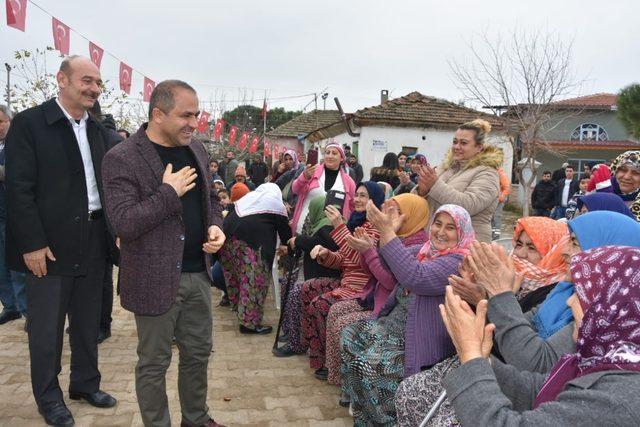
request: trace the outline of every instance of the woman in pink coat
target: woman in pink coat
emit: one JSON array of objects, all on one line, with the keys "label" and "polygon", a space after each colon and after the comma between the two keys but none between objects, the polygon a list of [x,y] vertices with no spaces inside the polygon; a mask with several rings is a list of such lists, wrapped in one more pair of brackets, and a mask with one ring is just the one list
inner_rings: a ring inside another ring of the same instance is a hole
[{"label": "woman in pink coat", "polygon": [[343,211],[343,216],[347,221],[354,207],[355,184],[342,167],[346,158],[343,150],[340,145],[332,143],[326,146],[324,153],[324,163],[317,165],[307,165],[303,173],[293,182],[292,191],[298,196],[291,227],[293,233],[300,233],[305,220],[308,214],[309,202],[317,196],[324,195],[330,190],[343,191],[346,195]]}]

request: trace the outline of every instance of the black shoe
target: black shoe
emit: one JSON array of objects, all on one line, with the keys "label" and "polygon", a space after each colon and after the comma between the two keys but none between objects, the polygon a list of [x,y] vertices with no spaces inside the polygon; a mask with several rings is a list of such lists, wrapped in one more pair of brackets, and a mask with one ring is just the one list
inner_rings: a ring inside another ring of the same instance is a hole
[{"label": "black shoe", "polygon": [[45,408],[38,408],[39,413],[42,415],[45,421],[48,425],[65,427],[72,426],[75,424],[73,417],[71,413],[63,402],[59,402],[49,405]]},{"label": "black shoe", "polygon": [[222,307],[230,306],[231,304],[230,300],[228,299],[227,295],[223,295],[219,303],[219,306],[224,306]]},{"label": "black shoe", "polygon": [[326,381],[328,377],[328,369],[325,367],[317,369],[314,373],[314,376],[318,379],[324,381]]},{"label": "black shoe", "polygon": [[240,333],[245,334],[268,334],[272,332],[273,328],[270,326],[258,326],[254,329],[249,328],[242,325],[240,325],[239,328]]},{"label": "black shoe", "polygon": [[280,342],[285,343],[289,341],[289,336],[288,334],[284,334],[278,337],[278,342]]},{"label": "black shoe", "polygon": [[339,405],[342,407],[349,407],[350,405],[350,396],[347,394],[343,392],[341,392],[341,395],[339,401]]},{"label": "black shoe", "polygon": [[20,312],[15,311],[11,311],[3,310],[0,314],[0,325],[1,325],[20,318],[21,316]]},{"label": "black shoe", "polygon": [[70,399],[74,400],[78,400],[82,399],[86,401],[94,407],[107,408],[115,406],[118,401],[110,395],[100,390],[97,391],[92,393],[69,392]]},{"label": "black shoe", "polygon": [[281,347],[275,348],[272,349],[272,354],[276,357],[290,357],[296,355],[302,354],[303,353],[298,353],[294,351],[287,345]]},{"label": "black shoe", "polygon": [[97,341],[98,343],[99,344],[103,342],[110,337],[111,337],[111,334],[110,329],[102,330],[102,328],[99,332]]}]

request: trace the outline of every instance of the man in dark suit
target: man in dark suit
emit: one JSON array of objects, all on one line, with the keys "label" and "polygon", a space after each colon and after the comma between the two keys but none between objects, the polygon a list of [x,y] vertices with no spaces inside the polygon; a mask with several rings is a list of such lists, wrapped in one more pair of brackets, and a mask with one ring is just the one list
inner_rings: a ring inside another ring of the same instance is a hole
[{"label": "man in dark suit", "polygon": [[135,314],[138,337],[138,361],[135,372],[137,396],[143,422],[147,426],[171,426],[164,376],[171,362],[173,336],[178,346],[180,358],[178,383],[183,426],[219,426],[209,415],[207,404],[207,367],[212,345],[212,323],[210,282],[207,274],[211,265],[210,254],[218,251],[225,239],[222,229],[222,206],[209,178],[207,153],[201,142],[191,139],[199,114],[197,93],[186,82],[169,80],[158,84],[151,95],[148,124],[144,124],[136,133],[110,151],[105,157],[103,165],[103,179],[107,214],[116,234],[120,239],[120,294],[122,306]]},{"label": "man in dark suit", "polygon": [[6,182],[8,217],[7,238],[7,259],[10,269],[26,272],[27,296],[29,311],[28,331],[32,386],[38,409],[49,425],[74,425],[73,417],[64,403],[57,376],[60,371],[64,324],[67,314],[70,322],[71,366],[69,393],[70,399],[83,399],[96,407],[113,407],[117,400],[99,389],[101,376],[98,370],[97,340],[103,276],[108,253],[108,232],[102,212],[101,181],[101,163],[107,147],[105,129],[87,113],[101,93],[101,78],[98,68],[87,58],[72,56],[64,59],[56,76],[59,89],[58,97],[15,115],[6,143]]},{"label": "man in dark suit", "polygon": [[567,166],[565,169],[565,178],[558,180],[556,184],[557,188],[556,195],[556,205],[552,213],[552,218],[555,219],[565,218],[566,211],[568,206],[568,203],[576,192],[579,191],[579,182],[574,179],[574,171],[572,166]]}]

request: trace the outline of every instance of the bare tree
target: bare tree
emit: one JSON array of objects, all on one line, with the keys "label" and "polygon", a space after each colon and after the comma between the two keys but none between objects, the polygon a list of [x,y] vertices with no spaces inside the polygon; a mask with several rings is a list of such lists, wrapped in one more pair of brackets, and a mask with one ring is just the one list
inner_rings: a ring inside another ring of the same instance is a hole
[{"label": "bare tree", "polygon": [[[517,169],[519,181],[524,187],[523,215],[529,215],[531,192],[537,169],[535,160],[541,150],[561,154],[545,142],[545,134],[561,123],[564,118],[560,117],[553,103],[575,93],[580,84],[574,77],[571,67],[572,42],[563,41],[558,35],[538,31],[527,32],[515,30],[506,43],[502,38],[490,39],[485,33],[479,37],[480,43],[470,43],[469,63],[453,60],[449,64],[457,84],[468,100],[489,109],[501,119],[505,130],[514,144],[514,153],[517,160],[524,160]],[[532,171],[531,175],[526,180],[522,172],[527,167]]]}]

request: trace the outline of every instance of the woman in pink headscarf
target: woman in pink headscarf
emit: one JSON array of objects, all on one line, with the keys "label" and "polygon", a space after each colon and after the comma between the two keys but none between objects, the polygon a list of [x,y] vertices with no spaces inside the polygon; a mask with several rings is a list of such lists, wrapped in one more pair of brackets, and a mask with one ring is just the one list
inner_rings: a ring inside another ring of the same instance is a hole
[{"label": "woman in pink headscarf", "polygon": [[343,149],[340,145],[332,143],[326,146],[324,153],[324,163],[317,165],[307,165],[303,173],[293,182],[292,189],[293,193],[297,195],[297,200],[291,224],[293,233],[301,233],[303,224],[308,214],[310,201],[317,196],[324,195],[330,190],[343,191],[346,195],[343,211],[343,217],[347,221],[354,208],[355,184],[343,167],[346,157]]},{"label": "woman in pink headscarf", "polygon": [[[640,249],[623,246],[601,246],[573,256],[570,269],[576,292],[567,301],[575,320],[574,340],[576,344],[576,353],[562,356],[548,375],[520,371],[493,358],[489,361],[492,325],[484,326],[487,304],[484,300],[477,306],[476,314],[448,287],[445,305],[441,305],[441,313],[459,355],[461,366],[447,376],[443,382],[450,400],[462,425],[505,426],[599,425],[636,426],[640,419]],[[500,280],[513,280],[506,270],[499,273]],[[495,257],[487,251],[483,256],[491,258]],[[502,271],[499,261],[493,266]]]}]

